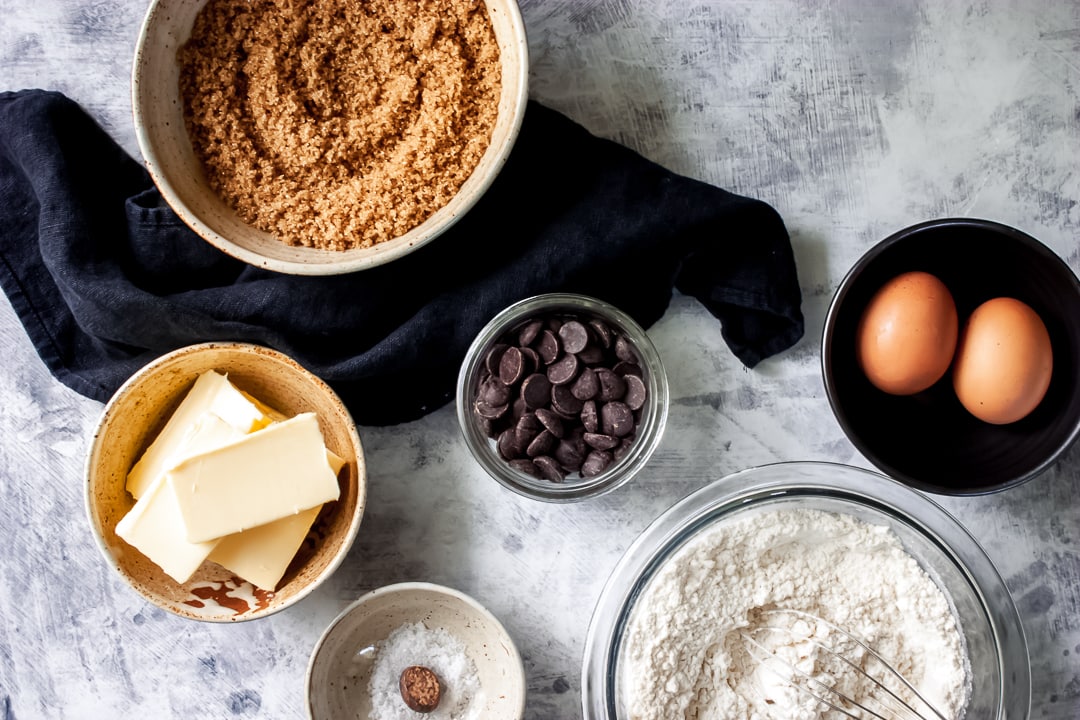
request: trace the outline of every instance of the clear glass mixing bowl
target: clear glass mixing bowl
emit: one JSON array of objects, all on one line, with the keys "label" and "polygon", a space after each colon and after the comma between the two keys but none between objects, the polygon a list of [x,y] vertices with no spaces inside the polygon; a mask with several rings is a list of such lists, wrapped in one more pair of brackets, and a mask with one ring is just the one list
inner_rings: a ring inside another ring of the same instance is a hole
[{"label": "clear glass mixing bowl", "polygon": [[887,525],[951,600],[962,632],[970,662],[972,686],[965,720],[1027,720],[1030,709],[1030,670],[1025,638],[1015,605],[999,573],[975,539],[945,510],[918,492],[877,473],[838,464],[794,462],[752,468],[727,476],[684,498],[655,520],[633,543],[616,566],[598,600],[586,638],[582,682],[583,716],[587,719],[619,720],[628,717],[620,697],[619,676],[623,636],[637,599],[664,562],[699,533],[747,512],[801,508],[847,514],[876,525]]}]

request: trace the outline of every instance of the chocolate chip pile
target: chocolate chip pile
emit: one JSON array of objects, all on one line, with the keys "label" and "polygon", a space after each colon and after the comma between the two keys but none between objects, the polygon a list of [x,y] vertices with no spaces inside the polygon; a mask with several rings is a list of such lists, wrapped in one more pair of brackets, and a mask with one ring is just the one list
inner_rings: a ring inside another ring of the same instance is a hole
[{"label": "chocolate chip pile", "polygon": [[625,455],[634,441],[647,395],[640,360],[630,341],[600,319],[561,315],[532,318],[497,340],[485,356],[472,408],[484,432],[495,441],[498,454],[512,467],[531,476],[559,482],[576,473],[585,478],[596,476]]}]

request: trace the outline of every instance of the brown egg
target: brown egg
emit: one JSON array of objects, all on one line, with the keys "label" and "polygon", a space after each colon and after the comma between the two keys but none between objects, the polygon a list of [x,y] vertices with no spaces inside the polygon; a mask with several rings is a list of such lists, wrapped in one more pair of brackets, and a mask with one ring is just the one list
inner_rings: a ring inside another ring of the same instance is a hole
[{"label": "brown egg", "polygon": [[955,304],[951,293],[937,277],[926,272],[914,271],[902,274],[888,281],[871,299],[861,316],[856,336],[858,363],[872,384],[884,392],[896,395],[910,395],[927,389],[944,376],[950,365],[957,342],[958,320]]},{"label": "brown egg", "polygon": [[953,373],[953,384],[957,397],[966,409],[980,419],[992,424],[1006,424],[1022,419],[1035,409],[1046,393],[1052,374],[1053,356],[1050,338],[1044,323],[1035,311],[1023,302],[1012,298],[1000,297],[988,301],[976,308],[966,323],[958,345]]}]

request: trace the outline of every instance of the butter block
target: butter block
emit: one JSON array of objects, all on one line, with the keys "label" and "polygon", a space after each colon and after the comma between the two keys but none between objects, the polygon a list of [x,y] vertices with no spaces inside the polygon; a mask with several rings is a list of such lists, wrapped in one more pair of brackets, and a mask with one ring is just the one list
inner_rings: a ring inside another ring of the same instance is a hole
[{"label": "butter block", "polygon": [[[319,505],[310,509],[221,539],[210,554],[209,559],[221,565],[236,575],[267,591],[274,591],[299,548],[323,506]],[[344,465],[345,460],[326,449],[327,460],[336,477]]]},{"label": "butter block", "polygon": [[204,414],[211,412],[243,434],[249,433],[264,427],[274,420],[262,410],[231,383],[226,376],[212,370],[200,375],[156,438],[129,472],[125,489],[138,500],[155,480],[183,459],[180,454],[188,440],[190,430]]},{"label": "butter block", "polygon": [[[116,527],[117,535],[138,549],[179,583],[184,583],[206,558],[217,542],[189,543],[186,538],[186,532],[175,496],[166,483],[165,475],[161,473]],[[186,457],[219,447],[243,437],[244,433],[211,412],[202,414],[186,431],[176,450],[176,457]]]},{"label": "butter block", "polygon": [[186,540],[186,529],[175,497],[163,474],[146,492],[116,526],[116,534],[145,555],[176,581],[182,584],[187,581],[214,549],[217,539],[207,542],[191,543]]},{"label": "butter block", "polygon": [[322,436],[315,413],[304,413],[244,436],[235,442],[183,460],[165,475],[176,497],[189,542],[199,543],[223,537],[293,515],[339,497],[338,479],[329,464]]},{"label": "butter block", "polygon": [[323,505],[319,505],[302,512],[256,527],[220,539],[209,555],[209,559],[224,567],[236,575],[267,591],[273,591],[301,545]]}]

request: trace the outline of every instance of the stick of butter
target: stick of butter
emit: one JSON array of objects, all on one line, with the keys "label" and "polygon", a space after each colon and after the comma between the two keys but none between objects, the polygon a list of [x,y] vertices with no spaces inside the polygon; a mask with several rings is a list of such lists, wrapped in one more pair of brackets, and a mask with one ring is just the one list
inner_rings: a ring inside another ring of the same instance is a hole
[{"label": "stick of butter", "polygon": [[186,530],[173,493],[166,481],[165,476],[161,476],[116,526],[116,534],[144,554],[178,583],[184,584],[204,561],[217,544],[217,539],[208,542],[190,543],[185,540]]},{"label": "stick of butter", "polygon": [[188,542],[205,542],[293,515],[339,497],[337,478],[328,461],[324,442],[315,413],[304,413],[247,435],[232,443],[183,460],[165,475],[175,495],[185,528]]},{"label": "stick of butter", "polygon": [[[166,482],[166,475],[160,474],[116,526],[117,535],[136,548],[165,571],[168,575],[181,584],[187,581],[215,547],[216,541],[196,543],[186,541],[186,529],[174,494]],[[238,439],[245,434],[212,412],[205,412],[185,433],[175,450],[176,457],[185,457],[221,446]]]},{"label": "stick of butter", "polygon": [[[308,510],[222,538],[209,555],[209,559],[264,590],[274,591],[318,515],[323,505],[318,505]],[[336,476],[345,463],[344,459],[327,449],[326,456],[332,471]]]},{"label": "stick of butter", "polygon": [[165,426],[129,473],[126,488],[137,500],[162,475],[181,460],[187,435],[199,418],[208,412],[212,412],[244,435],[269,424],[273,419],[233,385],[226,376],[211,370],[201,374],[168,421]]}]

